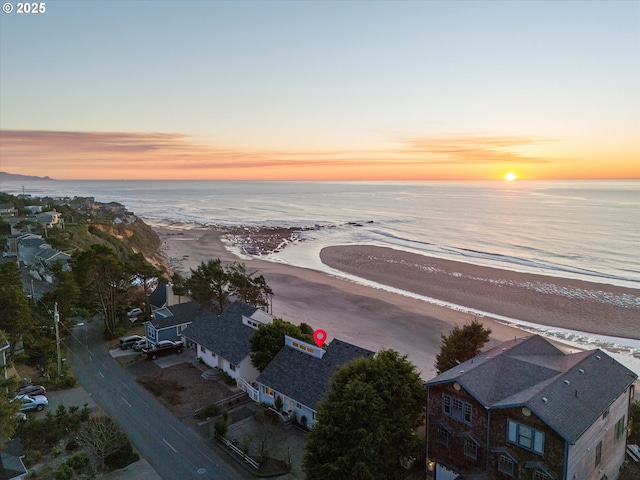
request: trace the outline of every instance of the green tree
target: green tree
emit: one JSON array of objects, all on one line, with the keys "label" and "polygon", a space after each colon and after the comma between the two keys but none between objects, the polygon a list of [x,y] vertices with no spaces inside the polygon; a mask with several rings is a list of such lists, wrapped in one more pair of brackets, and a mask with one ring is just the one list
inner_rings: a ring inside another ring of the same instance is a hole
[{"label": "green tree", "polygon": [[257,272],[248,273],[244,264],[237,262],[229,264],[225,269],[229,284],[228,290],[230,295],[234,295],[239,299],[248,304],[258,307],[265,307],[268,309],[273,292],[262,275],[255,276]]},{"label": "green tree", "polygon": [[462,327],[456,325],[448,335],[442,335],[442,343],[440,352],[436,357],[435,367],[438,374],[442,373],[469,359],[478,355],[484,346],[490,339],[491,329],[484,327],[476,318]]},{"label": "green tree", "polygon": [[51,268],[54,274],[56,289],[45,293],[42,298],[43,303],[52,305],[57,301],[59,311],[63,319],[71,315],[71,310],[77,306],[81,295],[80,289],[76,281],[73,273],[69,270],[63,270],[60,262],[56,262]]},{"label": "green tree", "polygon": [[308,480],[332,479],[339,480],[381,480],[395,477],[401,471],[400,461],[407,456],[415,456],[421,444],[415,433],[423,421],[425,392],[422,382],[413,364],[393,350],[385,350],[374,357],[356,359],[338,370],[331,383],[327,399],[319,404],[318,422],[309,433],[303,459],[303,468]]},{"label": "green tree", "polygon": [[246,303],[259,307],[268,307],[273,293],[262,275],[255,276],[256,272],[248,273],[244,264],[234,262],[226,266],[223,265],[220,259],[214,259],[206,263],[202,262],[196,270],[191,269],[191,277],[185,281],[185,285],[191,297],[205,307],[217,313],[222,312],[229,302],[229,296],[234,295]]},{"label": "green tree", "polygon": [[130,289],[131,285],[122,262],[116,255],[113,249],[106,245],[93,244],[88,250],[79,253],[72,258],[73,270],[76,280],[81,289],[83,301],[88,308],[98,306],[104,315],[105,326],[108,332],[114,333],[117,321],[117,308],[123,302],[123,298]]},{"label": "green tree", "polygon": [[202,262],[195,270],[191,269],[191,277],[186,280],[185,284],[189,291],[191,298],[210,310],[220,313],[226,307],[228,300],[228,279],[220,259],[213,259],[206,263]]},{"label": "green tree", "polygon": [[271,324],[261,324],[258,329],[253,334],[250,339],[250,355],[252,364],[258,371],[262,372],[284,345],[286,335],[293,337],[305,342],[314,343],[313,335],[303,334],[300,327],[280,319],[275,318]]},{"label": "green tree", "polygon": [[[21,402],[17,401],[11,401],[11,398],[18,383],[16,378],[13,376],[8,379],[0,378],[0,388],[1,392],[0,397],[0,438],[5,439],[11,438],[15,431],[17,424],[16,415],[21,406]],[[5,341],[0,335],[0,342],[4,343]]]},{"label": "green tree", "polygon": [[24,331],[31,321],[31,308],[28,299],[23,290],[20,268],[13,262],[8,262],[0,265],[0,329],[6,336],[10,343],[11,354],[13,352],[17,343],[22,337]]},{"label": "green tree", "polygon": [[178,273],[174,273],[171,277],[171,281],[173,292],[178,298],[179,303],[181,303],[181,297],[188,295],[188,292],[185,278]]},{"label": "green tree", "polygon": [[145,318],[149,319],[151,315],[151,308],[148,297],[149,293],[149,284],[151,279],[159,277],[164,272],[151,264],[150,264],[141,253],[134,253],[129,258],[125,266],[127,271],[131,276],[133,280],[141,283],[145,302]]}]

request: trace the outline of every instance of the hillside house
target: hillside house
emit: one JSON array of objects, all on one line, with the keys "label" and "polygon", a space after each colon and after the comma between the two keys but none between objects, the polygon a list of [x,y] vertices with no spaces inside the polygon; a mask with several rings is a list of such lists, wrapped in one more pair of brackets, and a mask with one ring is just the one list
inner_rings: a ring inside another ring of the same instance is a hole
[{"label": "hillside house", "polygon": [[636,375],[600,350],[566,354],[539,335],[507,342],[459,365],[427,382],[427,458],[435,468],[437,480],[465,478],[507,480],[511,479],[544,480],[616,480],[625,457],[630,402],[633,397],[633,385]]},{"label": "hillside house", "polygon": [[278,397],[282,400],[282,410],[295,418],[298,423],[306,427],[312,427],[316,422],[318,403],[326,398],[331,380],[336,371],[345,364],[357,358],[374,356],[373,352],[337,339],[330,342],[326,350],[291,337],[285,336],[285,345],[269,364],[256,380],[259,387],[259,401],[275,406],[275,402]]}]

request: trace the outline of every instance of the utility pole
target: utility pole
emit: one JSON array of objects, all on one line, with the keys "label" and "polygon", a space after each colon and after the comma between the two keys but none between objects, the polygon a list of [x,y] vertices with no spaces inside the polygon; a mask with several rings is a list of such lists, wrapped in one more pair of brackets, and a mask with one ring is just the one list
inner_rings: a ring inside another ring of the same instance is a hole
[{"label": "utility pole", "polygon": [[59,313],[57,307],[57,301],[54,308],[54,321],[56,337],[57,359],[58,377],[61,377],[61,358],[60,349],[59,326]]}]

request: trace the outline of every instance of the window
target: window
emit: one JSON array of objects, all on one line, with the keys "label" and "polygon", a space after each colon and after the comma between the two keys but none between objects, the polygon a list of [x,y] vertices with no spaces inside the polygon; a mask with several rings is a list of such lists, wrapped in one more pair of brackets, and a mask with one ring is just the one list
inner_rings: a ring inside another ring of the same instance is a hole
[{"label": "window", "polygon": [[443,425],[438,425],[436,429],[436,442],[443,445],[446,447],[450,446],[449,445],[449,438],[450,434],[446,427],[442,426]]},{"label": "window", "polygon": [[274,395],[274,391],[271,389],[267,387],[265,387],[265,394],[271,397],[275,396]]},{"label": "window", "polygon": [[603,420],[607,418],[610,412],[610,408],[607,408],[603,413],[602,418]]},{"label": "window", "polygon": [[544,433],[510,420],[507,420],[507,440],[511,443],[515,444],[521,447],[542,455],[544,454]]},{"label": "window", "polygon": [[623,415],[618,421],[615,425],[614,439],[614,443],[617,443],[619,440],[623,435],[625,427],[625,416]]},{"label": "window", "polygon": [[448,395],[443,395],[443,412],[448,416],[468,424],[471,424],[472,420],[472,405],[468,403],[452,397]]},{"label": "window", "polygon": [[477,461],[478,453],[478,443],[470,437],[466,437],[464,443],[464,452],[465,456],[469,457]]},{"label": "window", "polygon": [[601,463],[602,455],[602,441],[601,441],[597,444],[595,452],[595,467],[596,467]]},{"label": "window", "polygon": [[235,371],[236,370],[236,366],[235,365],[230,363],[229,366],[229,367],[231,371]]},{"label": "window", "polygon": [[200,344],[200,349],[201,353],[205,353],[206,355],[206,348],[201,345]]},{"label": "window", "polygon": [[533,480],[550,480],[550,477],[544,472],[540,470],[535,470],[533,476]]},{"label": "window", "polygon": [[510,476],[514,476],[514,469],[515,463],[513,459],[509,456],[504,454],[499,457],[498,464],[498,470],[501,472],[506,474]]},{"label": "window", "polygon": [[303,406],[299,403],[296,403],[296,407],[297,409],[301,409],[302,407]]}]

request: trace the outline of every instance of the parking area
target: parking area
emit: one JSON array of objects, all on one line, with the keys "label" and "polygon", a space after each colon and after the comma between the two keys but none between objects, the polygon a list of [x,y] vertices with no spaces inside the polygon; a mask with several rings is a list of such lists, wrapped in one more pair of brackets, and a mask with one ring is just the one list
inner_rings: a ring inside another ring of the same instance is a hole
[{"label": "parking area", "polygon": [[28,415],[33,415],[37,419],[43,419],[48,411],[55,413],[55,412],[59,405],[63,404],[67,409],[71,406],[83,407],[85,403],[90,410],[95,409],[96,405],[91,396],[83,387],[79,386],[70,389],[57,391],[47,391],[48,406],[41,412],[29,412]]}]

